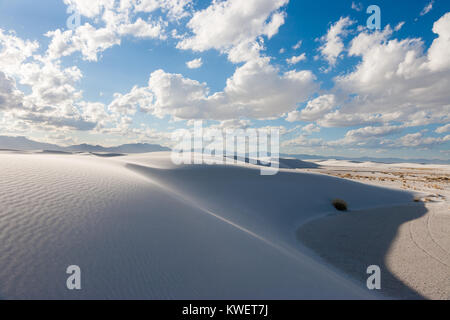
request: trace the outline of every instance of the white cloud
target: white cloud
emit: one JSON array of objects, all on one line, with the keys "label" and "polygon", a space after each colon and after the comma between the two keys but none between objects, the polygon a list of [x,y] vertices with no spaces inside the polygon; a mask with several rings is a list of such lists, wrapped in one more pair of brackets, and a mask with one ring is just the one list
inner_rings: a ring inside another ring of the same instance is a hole
[{"label": "white cloud", "polygon": [[341,141],[347,143],[363,142],[368,143],[366,142],[372,138],[377,138],[386,136],[395,133],[402,131],[402,126],[369,126],[365,127],[348,131],[343,141]]},{"label": "white cloud", "polygon": [[283,141],[281,144],[282,147],[305,147],[309,148],[322,147],[327,146],[327,144],[323,139],[319,138],[308,138],[306,134],[302,134],[290,140]]},{"label": "white cloud", "polygon": [[185,17],[189,15],[189,10],[192,4],[192,0],[136,0],[135,11],[138,12],[147,12],[147,13],[155,11],[160,8],[163,12],[167,12],[168,16],[173,19],[180,19]]},{"label": "white cloud", "polygon": [[11,32],[7,33],[0,29],[0,66],[2,71],[8,73],[15,73],[19,72],[20,67],[25,60],[33,56],[33,55],[39,47],[38,42],[34,41],[25,40],[21,39]]},{"label": "white cloud", "polygon": [[315,121],[320,119],[324,115],[330,111],[335,107],[336,97],[332,94],[326,94],[309,101],[304,109],[300,111],[293,111],[288,114],[286,120],[290,122],[301,121]]},{"label": "white cloud", "polygon": [[23,107],[23,95],[18,89],[17,91],[15,80],[9,77],[4,73],[0,71],[0,110],[11,109],[19,109]]},{"label": "white cloud", "polygon": [[109,104],[108,109],[109,111],[123,115],[132,115],[136,113],[139,107],[144,110],[147,106],[152,104],[154,96],[147,88],[140,88],[136,86],[128,93],[123,95],[119,93],[114,94],[114,100]]},{"label": "white cloud", "polygon": [[82,107],[83,113],[84,118],[89,121],[97,123],[105,124],[106,122],[110,120],[110,116],[106,111],[105,106],[103,103],[95,102],[83,102],[85,101],[79,103]]},{"label": "white cloud", "polygon": [[364,124],[367,125],[386,122],[390,119],[383,120],[383,115],[378,114],[364,113],[347,113],[344,107],[340,110],[336,110],[332,112],[327,113],[317,120],[317,123],[324,127],[340,127],[355,126]]},{"label": "white cloud", "polygon": [[250,120],[238,119],[232,119],[228,120],[225,120],[221,121],[217,124],[212,125],[207,128],[210,129],[221,129],[219,130],[228,129],[232,129],[236,130],[238,129],[242,129],[244,130],[249,128],[251,123],[251,121]]},{"label": "white cloud", "polygon": [[426,5],[420,13],[421,16],[423,16],[430,12],[432,10],[434,2],[434,0],[430,0],[432,1]]},{"label": "white cloud", "polygon": [[196,58],[198,59],[194,59],[190,61],[186,62],[187,67],[191,69],[201,68],[199,67],[201,67],[203,63],[201,58]]},{"label": "white cloud", "polygon": [[330,26],[326,35],[321,38],[324,43],[319,49],[322,55],[329,64],[330,68],[334,67],[340,54],[344,50],[344,46],[342,36],[345,36],[347,33],[347,28],[353,24],[354,24],[354,21],[347,17],[341,17],[337,22]]},{"label": "white cloud", "polygon": [[362,4],[358,2],[359,3],[355,3],[353,0],[351,6],[352,9],[357,11],[359,12],[363,10],[363,6]]},{"label": "white cloud", "polygon": [[450,54],[448,54],[450,51],[450,11],[442,17],[434,23],[432,31],[439,36],[433,40],[433,42],[428,51],[428,60],[427,67],[433,71],[448,71],[450,68]]},{"label": "white cloud", "polygon": [[284,113],[295,109],[297,104],[307,99],[311,92],[316,89],[315,76],[309,71],[290,71],[280,74],[279,70],[270,64],[269,58],[262,58],[248,62],[236,69],[235,73],[229,78],[223,91],[210,94],[206,84],[184,77],[180,74],[167,73],[162,70],[155,71],[151,74],[147,90],[154,95],[154,101],[145,108],[149,112],[160,117],[167,115],[180,119],[214,119],[218,120],[235,119],[242,117],[255,118],[263,118],[278,117]]},{"label": "white cloud", "polygon": [[93,18],[101,14],[104,8],[113,8],[115,0],[64,0],[64,3],[69,7],[73,8],[80,14],[84,16],[89,18]]},{"label": "white cloud", "polygon": [[20,76],[20,84],[31,86],[31,94],[26,97],[27,101],[33,105],[38,106],[53,106],[56,108],[70,108],[75,101],[81,98],[81,92],[75,88],[76,83],[82,78],[82,72],[76,67],[71,67],[62,69],[59,64],[47,63],[42,65],[34,64],[28,64],[23,66],[22,73]]},{"label": "white cloud", "polygon": [[391,144],[394,146],[407,147],[429,147],[440,144],[450,141],[450,135],[441,138],[429,137],[424,137],[422,133],[420,132],[416,132],[418,133],[408,134],[400,138]]},{"label": "white cloud", "polygon": [[287,4],[289,0],[249,0],[245,1],[237,0],[230,0],[226,1],[214,1],[210,6],[203,10],[195,12],[193,16],[187,25],[191,30],[193,35],[184,39],[178,43],[177,47],[183,49],[191,49],[195,51],[204,51],[210,49],[215,49],[223,52],[227,52],[234,47],[239,46],[253,48],[245,44],[252,43],[260,36],[265,36],[269,39],[278,32],[279,27],[284,23],[285,13],[278,10]]},{"label": "white cloud", "polygon": [[242,42],[231,48],[228,52],[228,58],[230,62],[237,63],[244,62],[252,60],[258,60],[261,56],[260,51],[265,50],[263,38],[259,38],[253,41],[247,42]]},{"label": "white cloud", "polygon": [[61,57],[70,55],[76,51],[80,51],[83,55],[83,59],[90,61],[98,61],[98,54],[111,47],[120,44],[120,39],[117,34],[113,30],[106,28],[100,28],[98,29],[87,23],[77,28],[74,33],[71,29],[62,33],[59,29],[46,33],[46,36],[51,37],[52,39],[47,52],[49,59],[57,59]]},{"label": "white cloud", "polygon": [[157,38],[164,39],[167,37],[163,34],[164,30],[164,26],[162,22],[145,21],[140,18],[138,18],[134,23],[130,23],[122,24],[118,26],[118,35],[131,35],[138,38]]},{"label": "white cloud", "polygon": [[302,44],[302,40],[300,40],[291,48],[295,50],[296,50],[300,48]]},{"label": "white cloud", "polygon": [[[77,66],[67,67],[62,67],[59,60],[52,61],[34,53],[38,47],[37,43],[23,40],[11,34],[6,34],[0,31],[0,67],[1,71],[0,100],[8,105],[8,110],[2,105],[3,112],[2,116],[13,120],[7,130],[19,126],[25,130],[37,129],[42,130],[60,130],[69,128],[79,130],[89,130],[95,127],[95,123],[83,117],[82,113],[77,105],[82,97],[82,91],[75,89],[82,76],[81,70]],[[16,87],[16,82],[27,89],[27,95]]]},{"label": "white cloud", "polygon": [[286,59],[286,62],[289,64],[297,64],[298,62],[306,60],[306,55],[307,54],[303,53],[297,56],[293,56],[290,58]]},{"label": "white cloud", "polygon": [[450,123],[448,123],[443,126],[439,127],[434,131],[437,133],[445,133],[450,132]]},{"label": "white cloud", "polygon": [[320,132],[320,127],[312,123],[310,123],[302,128],[302,131],[308,134],[310,134],[316,132]]},{"label": "white cloud", "polygon": [[394,28],[395,31],[399,31],[403,26],[405,23],[406,22],[401,21],[403,22],[399,22]]},{"label": "white cloud", "polygon": [[107,10],[115,10],[121,12],[127,12],[131,14],[131,12],[140,13],[151,13],[159,9],[167,14],[172,19],[180,19],[189,15],[189,10],[193,0],[112,0],[64,0],[64,2],[68,7],[72,7],[83,16],[93,19],[99,16]]},{"label": "white cloud", "polygon": [[[112,0],[63,0],[67,5],[74,8],[82,15],[93,20],[91,22],[87,22],[73,30],[69,30],[63,31],[59,29],[47,32],[46,35],[52,39],[48,49],[47,56],[51,59],[57,59],[61,57],[70,55],[77,51],[81,52],[83,59],[90,61],[98,61],[98,55],[107,49],[115,45],[120,45],[122,36],[130,35],[137,38],[160,39],[166,39],[165,30],[168,24],[161,19],[154,21],[149,17],[145,20],[139,17],[133,21],[134,13],[147,10],[149,5],[153,5],[153,11],[159,8],[175,15],[182,14],[184,6],[190,1],[175,0],[167,2],[153,0],[147,1],[133,2],[129,0],[116,1]],[[96,26],[102,20],[105,25],[100,27]]]},{"label": "white cloud", "polygon": [[400,121],[410,126],[449,122],[450,106],[450,57],[447,53],[450,49],[450,12],[434,23],[433,30],[438,35],[428,50],[424,52],[422,39],[389,40],[393,32],[388,25],[383,31],[375,32],[362,32],[352,40],[348,55],[361,57],[362,61],[357,66],[353,72],[335,78],[336,89],[348,95],[348,99],[338,111],[325,115],[320,124],[325,126],[330,125],[351,125]]},{"label": "white cloud", "polygon": [[401,127],[397,126],[380,126],[378,127],[367,127],[348,131],[344,138],[328,141],[318,138],[310,139],[306,134],[302,134],[289,140],[284,141],[282,144],[283,147],[296,147],[319,148],[326,148],[327,150],[339,148],[368,149],[381,149],[385,150],[403,148],[409,149],[414,148],[419,148],[429,149],[433,147],[450,142],[450,135],[443,137],[425,137],[422,132],[408,134],[396,139],[388,139],[384,137],[400,132]]}]

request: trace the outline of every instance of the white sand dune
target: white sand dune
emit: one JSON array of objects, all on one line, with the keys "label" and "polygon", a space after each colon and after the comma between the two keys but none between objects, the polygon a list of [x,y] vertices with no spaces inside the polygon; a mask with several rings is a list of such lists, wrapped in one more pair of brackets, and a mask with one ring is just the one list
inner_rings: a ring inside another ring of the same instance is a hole
[{"label": "white sand dune", "polygon": [[[296,232],[300,225],[334,211],[330,204],[332,198],[344,198],[350,205],[351,211],[412,203],[413,193],[376,187],[323,175],[284,170],[273,176],[261,176],[257,168],[246,164],[227,166],[190,165],[174,166],[167,152],[115,157],[100,157],[92,155],[40,154],[5,152],[0,153],[1,180],[0,185],[0,298],[9,299],[61,298],[66,299],[114,298],[155,299],[185,298],[196,299],[324,298],[329,299],[342,298],[365,299],[386,297],[367,289],[358,282],[330,265],[324,263],[297,241]],[[67,265],[80,265],[82,272],[82,290],[66,290]]]},{"label": "white sand dune", "polygon": [[384,210],[364,210],[339,216],[335,215],[312,221],[300,227],[298,231],[298,236],[300,240],[326,260],[347,273],[364,282],[367,276],[359,270],[370,264],[379,265],[382,271],[382,288],[384,292],[393,297],[404,299],[450,299],[450,252],[449,233],[450,219],[447,208],[441,204],[430,204],[426,206],[416,204],[409,206],[403,206],[388,208]]},{"label": "white sand dune", "polygon": [[377,186],[408,190],[416,194],[416,201],[406,206],[396,206],[391,208],[362,210],[342,215],[329,216],[311,221],[301,226],[298,231],[299,240],[320,255],[323,259],[344,271],[363,281],[366,276],[359,271],[369,263],[378,264],[383,271],[382,284],[383,291],[398,298],[450,299],[450,165],[417,164],[405,163],[386,164],[369,162],[357,163],[346,161],[320,162],[321,167],[307,170],[313,172],[341,177]]},{"label": "white sand dune", "polygon": [[352,167],[380,168],[413,168],[425,170],[430,169],[435,169],[450,170],[450,165],[442,164],[424,164],[404,162],[394,163],[387,163],[367,161],[357,162],[359,161],[339,160],[318,160],[311,162],[324,166]]}]

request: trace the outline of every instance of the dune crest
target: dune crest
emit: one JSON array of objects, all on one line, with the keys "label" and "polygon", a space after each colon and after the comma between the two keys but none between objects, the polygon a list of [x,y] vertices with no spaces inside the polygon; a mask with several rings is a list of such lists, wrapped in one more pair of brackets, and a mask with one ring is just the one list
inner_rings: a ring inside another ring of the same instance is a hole
[{"label": "dune crest", "polygon": [[[0,184],[2,207],[0,215],[0,254],[2,267],[0,271],[0,298],[100,298],[143,298],[165,299],[171,298],[252,299],[345,298],[368,299],[383,297],[368,290],[334,267],[318,262],[312,253],[298,243],[295,230],[303,223],[334,212],[330,199],[337,197],[346,198],[352,210],[411,202],[413,195],[407,192],[375,187],[323,175],[297,172],[291,169],[281,170],[276,176],[260,176],[258,170],[250,165],[216,166],[201,165],[173,166],[168,152],[113,157],[55,154],[21,154],[4,152],[0,154],[3,176]],[[73,264],[79,265],[83,275],[83,289],[75,293],[65,289],[66,267]]]}]

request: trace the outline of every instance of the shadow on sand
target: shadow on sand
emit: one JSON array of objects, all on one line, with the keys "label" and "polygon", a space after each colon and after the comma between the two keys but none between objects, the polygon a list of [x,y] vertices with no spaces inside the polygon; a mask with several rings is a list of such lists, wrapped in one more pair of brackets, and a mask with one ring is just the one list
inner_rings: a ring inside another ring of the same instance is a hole
[{"label": "shadow on sand", "polygon": [[[279,158],[279,168],[294,169],[314,168],[318,168],[321,166],[313,162],[305,161],[294,158]],[[227,158],[229,158],[243,162],[248,163],[252,162],[254,164],[262,166],[266,166],[266,167],[270,165],[269,163],[266,163],[256,159],[252,159],[247,157],[241,157],[235,156],[231,157],[231,156]]]},{"label": "shadow on sand", "polygon": [[365,210],[332,215],[312,221],[300,227],[297,231],[297,239],[329,263],[360,281],[365,285],[369,276],[366,272],[368,265],[378,265],[381,270],[381,293],[389,297],[400,299],[426,299],[404,283],[392,273],[386,264],[386,258],[400,226],[405,223],[419,218],[428,212],[422,203],[417,204],[394,207],[390,208]]}]

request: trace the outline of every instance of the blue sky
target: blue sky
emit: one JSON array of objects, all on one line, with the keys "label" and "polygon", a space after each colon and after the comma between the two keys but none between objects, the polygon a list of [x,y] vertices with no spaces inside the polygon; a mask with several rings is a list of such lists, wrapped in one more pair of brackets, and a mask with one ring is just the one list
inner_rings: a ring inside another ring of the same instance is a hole
[{"label": "blue sky", "polygon": [[[188,128],[194,120],[203,119],[206,126],[225,128],[274,127],[281,131],[281,152],[349,156],[450,158],[450,91],[450,4],[447,0],[347,1],[254,0],[244,1],[137,0],[84,0],[0,1],[0,135],[23,135],[38,140],[62,144],[89,143],[112,145],[128,142],[154,142],[171,146],[171,134],[176,128]],[[381,9],[381,30],[367,29],[367,7],[374,4]],[[69,30],[67,23],[73,11],[80,15],[80,24]],[[202,62],[191,68],[186,63],[195,60]]]}]

